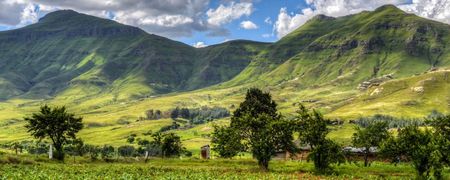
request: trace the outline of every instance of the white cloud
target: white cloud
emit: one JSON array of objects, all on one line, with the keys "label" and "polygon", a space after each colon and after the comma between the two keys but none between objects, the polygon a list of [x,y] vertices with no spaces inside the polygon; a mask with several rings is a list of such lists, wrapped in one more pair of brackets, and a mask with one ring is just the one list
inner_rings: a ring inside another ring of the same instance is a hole
[{"label": "white cloud", "polygon": [[262,34],[262,37],[265,38],[269,38],[273,36],[273,34],[267,34],[269,33],[265,34]]},{"label": "white cloud", "polygon": [[208,46],[203,42],[197,42],[193,44],[193,47],[198,48],[202,48]]},{"label": "white cloud", "polygon": [[273,23],[270,17],[266,17],[264,21],[266,24],[272,24]]},{"label": "white cloud", "polygon": [[418,15],[422,17],[424,17],[432,19],[450,24],[450,0],[413,0],[412,4],[398,6],[402,9],[408,12],[417,14]]},{"label": "white cloud", "polygon": [[30,3],[26,5],[26,6],[21,13],[20,24],[20,26],[26,25],[32,23],[34,23],[38,21],[38,12],[36,10],[36,6]]},{"label": "white cloud", "polygon": [[[0,0],[0,25],[5,25],[12,28],[29,24],[37,21],[37,18],[50,12],[62,9],[72,9],[79,12],[105,18],[110,18],[124,24],[140,27],[150,33],[156,34],[172,38],[181,37],[189,37],[195,32],[205,32],[210,36],[226,36],[230,34],[228,29],[221,26],[224,25],[243,16],[252,14],[254,1],[248,0],[242,0],[238,2],[223,0],[221,4],[214,8],[210,7],[210,0],[57,0]],[[35,6],[35,8],[30,7]]]},{"label": "white cloud", "polygon": [[159,15],[161,16],[151,17],[142,17],[138,23],[142,25],[156,25],[166,27],[175,27],[181,25],[192,23],[194,22],[192,18],[180,15]]},{"label": "white cloud", "polygon": [[[22,24],[28,24],[36,21],[37,17],[41,16],[49,12],[61,9],[72,9],[79,12],[105,18],[111,18],[122,23],[139,27],[150,33],[171,37],[189,36],[195,31],[211,31],[215,30],[208,27],[204,14],[208,8],[209,0],[57,0],[0,0],[0,24],[11,26],[19,26]],[[30,3],[31,4],[37,7],[33,13],[29,7]]]},{"label": "white cloud", "polygon": [[251,21],[243,21],[240,23],[240,27],[245,29],[247,30],[256,29],[259,27]]},{"label": "white cloud", "polygon": [[393,4],[400,8],[409,12],[414,13],[422,17],[433,19],[450,24],[450,0],[413,0],[411,4],[407,4],[409,0],[379,0],[375,1],[357,0],[306,0],[306,3],[311,7],[309,8],[302,9],[300,13],[293,13],[289,14],[285,8],[281,8],[277,19],[274,25],[274,30],[279,38],[280,38],[291,32],[299,27],[312,17],[319,14],[324,14],[328,16],[334,16],[334,17],[347,15],[357,13],[366,10],[373,10],[378,7],[387,4]]},{"label": "white cloud", "polygon": [[222,4],[216,9],[209,9],[206,13],[208,17],[207,22],[212,25],[214,26],[218,26],[229,23],[234,20],[238,19],[244,15],[248,16],[252,14],[253,9],[253,5],[252,3],[244,2],[238,3],[232,2],[225,6]]},{"label": "white cloud", "polygon": [[280,38],[286,35],[294,30],[303,24],[310,18],[316,14],[312,9],[308,8],[302,10],[302,14],[289,15],[286,9],[287,8],[282,8],[279,13],[278,18],[274,25],[274,31],[276,32],[278,37]]}]

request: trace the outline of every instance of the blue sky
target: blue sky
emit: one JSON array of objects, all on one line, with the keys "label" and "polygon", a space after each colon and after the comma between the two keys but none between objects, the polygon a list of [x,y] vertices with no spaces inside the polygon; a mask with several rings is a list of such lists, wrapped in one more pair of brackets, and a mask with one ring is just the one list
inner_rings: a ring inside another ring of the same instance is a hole
[{"label": "blue sky", "polygon": [[200,47],[220,43],[228,40],[241,39],[270,42],[276,41],[302,25],[309,19],[318,14],[323,14],[334,17],[357,13],[364,10],[372,10],[385,4],[393,4],[407,12],[446,23],[450,23],[450,0],[444,0],[320,0],[110,0],[106,1],[90,0],[0,0],[0,31],[19,28],[37,22],[39,18],[50,12],[63,9],[72,9],[79,12],[105,18],[109,18],[122,23],[139,27],[150,33],[160,35],[192,45],[196,44]]},{"label": "blue sky", "polygon": [[[263,0],[256,3],[254,9],[253,13],[249,16],[244,16],[237,20],[236,20],[225,26],[230,32],[230,36],[220,37],[214,37],[206,36],[205,33],[200,32],[195,34],[193,37],[185,37],[177,39],[188,44],[193,44],[197,42],[204,42],[209,45],[218,43],[229,40],[239,39],[243,39],[259,41],[272,42],[279,40],[273,28],[273,24],[276,20],[281,8],[287,8],[289,12],[297,12],[302,9],[308,7],[305,1],[291,0]],[[251,29],[247,30],[241,27],[240,28],[240,23],[246,20],[252,21],[259,27],[256,29]],[[210,5],[212,7],[217,7],[219,2],[215,2]],[[270,18],[271,24],[265,22],[266,18]],[[270,37],[266,36],[270,34]]]}]

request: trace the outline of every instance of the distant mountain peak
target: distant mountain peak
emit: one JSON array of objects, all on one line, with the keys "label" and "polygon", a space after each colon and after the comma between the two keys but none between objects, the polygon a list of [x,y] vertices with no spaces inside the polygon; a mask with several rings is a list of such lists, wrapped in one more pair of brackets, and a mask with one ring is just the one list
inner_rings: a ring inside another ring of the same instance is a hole
[{"label": "distant mountain peak", "polygon": [[334,17],[323,15],[325,14],[320,14],[315,16],[311,19],[316,20],[329,20],[336,19]]},{"label": "distant mountain peak", "polygon": [[373,12],[382,12],[387,11],[398,12],[405,13],[405,12],[394,5],[390,4],[385,5],[381,6],[374,10],[376,11]]},{"label": "distant mountain peak", "polygon": [[51,12],[47,14],[43,17],[39,19],[39,22],[42,22],[56,20],[60,20],[73,17],[73,16],[84,15],[72,10],[68,9],[66,10],[59,10],[52,12]]}]

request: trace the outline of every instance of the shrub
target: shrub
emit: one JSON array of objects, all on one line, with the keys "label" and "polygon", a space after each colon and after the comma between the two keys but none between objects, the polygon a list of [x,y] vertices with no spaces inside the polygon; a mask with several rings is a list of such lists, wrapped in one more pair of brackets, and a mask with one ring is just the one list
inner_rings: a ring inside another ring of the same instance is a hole
[{"label": "shrub", "polygon": [[132,146],[127,145],[125,146],[121,146],[118,148],[118,152],[120,156],[126,157],[130,157],[133,156],[134,152],[135,154],[135,148]]},{"label": "shrub", "polygon": [[112,158],[114,154],[114,147],[113,147],[109,145],[104,145],[100,152],[101,153],[101,157],[104,161],[109,162],[111,162]]},{"label": "shrub", "polygon": [[164,132],[176,129],[177,129],[181,126],[176,122],[173,122],[171,125],[165,126],[161,128],[160,128],[159,132]]}]

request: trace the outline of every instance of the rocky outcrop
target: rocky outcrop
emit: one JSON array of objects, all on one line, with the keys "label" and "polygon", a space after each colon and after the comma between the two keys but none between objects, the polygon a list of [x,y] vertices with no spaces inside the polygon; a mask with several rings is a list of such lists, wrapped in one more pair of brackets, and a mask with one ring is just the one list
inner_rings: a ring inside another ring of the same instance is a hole
[{"label": "rocky outcrop", "polygon": [[411,90],[416,93],[421,93],[419,94],[424,93],[424,87],[422,86],[418,86],[416,87],[412,87]]},{"label": "rocky outcrop", "polygon": [[393,74],[388,74],[383,76],[382,76],[378,78],[374,78],[363,82],[358,85],[357,89],[362,90],[366,90],[371,87],[375,86],[379,86],[381,83],[389,80],[394,79],[394,78]]}]

